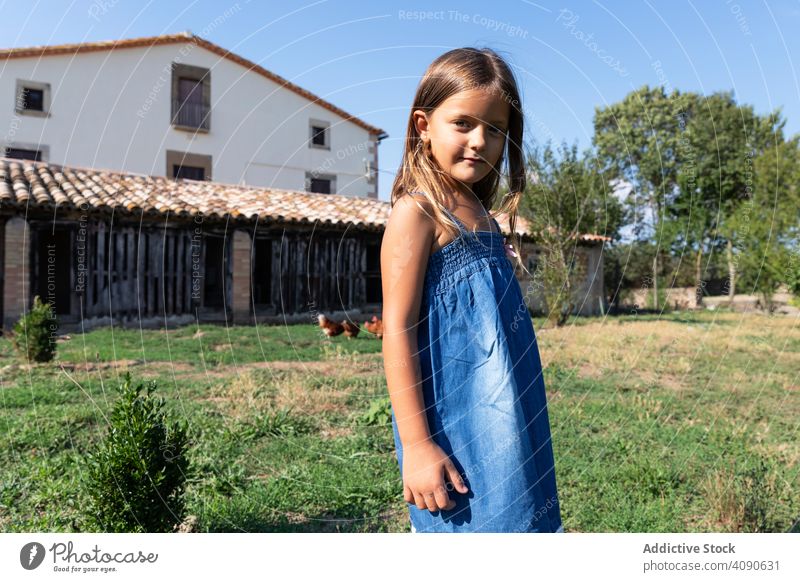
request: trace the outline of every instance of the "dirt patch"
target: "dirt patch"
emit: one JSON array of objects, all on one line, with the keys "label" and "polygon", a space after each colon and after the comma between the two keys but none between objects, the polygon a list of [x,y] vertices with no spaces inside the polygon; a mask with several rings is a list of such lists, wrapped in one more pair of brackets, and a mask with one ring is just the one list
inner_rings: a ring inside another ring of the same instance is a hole
[{"label": "dirt patch", "polygon": [[333,426],[322,429],[319,433],[322,438],[327,439],[343,438],[345,437],[352,436],[353,432],[351,428],[347,426]]},{"label": "dirt patch", "polygon": [[358,360],[348,359],[348,361],[329,360],[315,361],[275,361],[254,363],[241,366],[242,368],[274,370],[288,370],[319,374],[327,377],[348,378],[373,376],[384,372],[382,359],[368,358],[361,356]]},{"label": "dirt patch", "polygon": [[185,372],[193,370],[195,367],[191,364],[183,362],[149,362],[139,359],[123,359],[106,362],[95,362],[75,363],[67,362],[59,364],[59,368],[63,367],[66,370],[72,372],[85,372],[111,370],[124,371],[131,368],[141,368],[141,374],[148,374],[154,371],[157,375],[172,372]]},{"label": "dirt patch", "polygon": [[[312,383],[308,380],[318,377],[344,377],[341,373],[337,375],[331,372],[329,363],[323,362],[305,362],[301,369],[296,362],[270,363],[241,366],[229,370],[225,379],[213,387],[208,395],[200,400],[213,403],[223,410],[225,414],[237,417],[251,415],[255,412],[265,412],[291,408],[296,415],[320,415],[334,413],[344,413],[348,412],[347,401],[352,393],[345,383]],[[274,376],[256,372],[264,369],[274,372]]]}]

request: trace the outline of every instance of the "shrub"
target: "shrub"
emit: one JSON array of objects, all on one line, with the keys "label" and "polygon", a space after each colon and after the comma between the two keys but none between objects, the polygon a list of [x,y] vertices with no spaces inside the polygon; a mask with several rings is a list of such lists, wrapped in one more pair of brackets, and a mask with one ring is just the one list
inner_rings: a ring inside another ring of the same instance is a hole
[{"label": "shrub", "polygon": [[188,447],[186,423],[171,422],[163,410],[164,400],[151,394],[157,388],[154,380],[133,387],[129,371],[123,385],[118,387],[120,395],[111,412],[109,432],[96,454],[89,455],[86,488],[91,503],[87,515],[88,521],[101,530],[109,532],[169,532],[182,521],[184,509],[183,495],[189,466],[186,454]]},{"label": "shrub", "polygon": [[381,398],[375,399],[371,404],[368,410],[356,416],[356,423],[360,425],[373,426],[391,425],[391,399],[387,396]]},{"label": "shrub", "polygon": [[49,303],[43,303],[38,295],[34,297],[32,309],[23,315],[13,327],[12,343],[16,351],[25,358],[28,363],[52,361],[56,351],[56,342],[53,336],[58,326],[56,317]]}]

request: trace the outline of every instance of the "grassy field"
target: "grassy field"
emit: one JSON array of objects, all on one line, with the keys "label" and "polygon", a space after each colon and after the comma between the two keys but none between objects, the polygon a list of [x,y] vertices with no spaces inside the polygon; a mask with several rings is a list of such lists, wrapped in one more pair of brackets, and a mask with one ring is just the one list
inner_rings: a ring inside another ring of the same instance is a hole
[{"label": "grassy field", "polygon": [[[198,470],[186,493],[194,531],[313,531],[388,532],[409,531],[390,425],[365,421],[371,406],[387,397],[379,342],[366,334],[351,342],[342,336],[327,341],[315,325],[243,327],[191,326],[168,331],[98,330],[60,342],[56,362],[29,367],[19,365],[7,338],[0,339],[0,531],[88,531],[79,508],[87,506],[78,484],[85,454],[104,436],[109,408],[125,369],[137,380],[154,377],[173,414],[190,421],[191,461]],[[566,532],[636,531],[669,532],[789,531],[800,516],[798,420],[800,416],[800,322],[793,318],[706,312],[577,319],[559,330],[540,329],[541,320],[534,320],[545,370],[562,515]]]}]

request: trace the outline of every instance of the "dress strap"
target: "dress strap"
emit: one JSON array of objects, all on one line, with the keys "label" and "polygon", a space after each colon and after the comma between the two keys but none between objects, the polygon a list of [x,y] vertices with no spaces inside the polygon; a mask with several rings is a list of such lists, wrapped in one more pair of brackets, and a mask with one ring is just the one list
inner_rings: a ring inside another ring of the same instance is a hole
[{"label": "dress strap", "polygon": [[449,211],[442,205],[442,208],[447,215],[456,223],[459,229],[463,234],[467,234],[468,232],[465,226],[462,221]]},{"label": "dress strap", "polygon": [[[466,227],[463,222],[445,208],[443,207],[444,211],[458,224],[461,231],[465,233],[471,233]],[[495,218],[486,213],[487,217],[490,217],[495,224],[497,233],[502,235],[503,232],[499,224]]]},{"label": "dress strap", "polygon": [[[443,206],[441,207],[447,215],[455,222],[458,227],[460,232],[464,234],[469,234],[471,233],[464,224],[461,220]],[[495,225],[498,233],[502,234],[502,230],[499,224],[495,218],[491,217],[491,218]],[[412,196],[422,196],[424,195],[418,192],[413,192],[409,194]],[[486,213],[487,217],[490,217],[490,214]]]},{"label": "dress strap", "polygon": [[[462,221],[450,212],[443,206],[441,207],[447,215],[455,222],[460,232],[464,234],[469,233]],[[424,194],[417,192],[409,192],[409,196],[415,197],[419,196],[424,197]]]}]

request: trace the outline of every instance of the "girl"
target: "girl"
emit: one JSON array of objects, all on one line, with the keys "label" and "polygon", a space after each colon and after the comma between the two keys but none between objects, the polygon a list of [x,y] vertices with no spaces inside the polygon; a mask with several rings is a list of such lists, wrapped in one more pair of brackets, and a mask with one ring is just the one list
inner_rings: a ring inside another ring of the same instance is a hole
[{"label": "girl", "polygon": [[392,407],[392,428],[413,532],[563,532],[557,493],[548,414],[540,358],[532,325],[510,257],[521,263],[513,245],[506,246],[498,223],[488,212],[494,205],[504,160],[509,191],[500,210],[508,214],[511,233],[515,232],[516,212],[526,181],[522,150],[523,116],[516,82],[508,65],[491,49],[462,48],[447,52],[432,62],[418,86],[409,120],[403,162],[391,191],[392,209],[381,246],[383,298],[383,358]]}]

